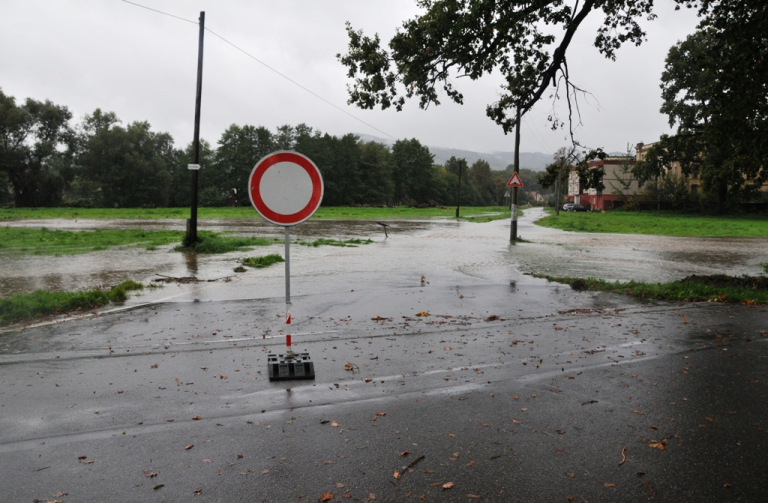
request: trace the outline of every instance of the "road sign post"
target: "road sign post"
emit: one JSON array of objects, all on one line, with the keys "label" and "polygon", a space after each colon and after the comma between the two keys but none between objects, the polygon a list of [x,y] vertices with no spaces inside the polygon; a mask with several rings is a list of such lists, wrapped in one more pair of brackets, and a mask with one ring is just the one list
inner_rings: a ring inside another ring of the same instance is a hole
[{"label": "road sign post", "polygon": [[518,172],[514,172],[510,179],[506,185],[514,188],[515,194],[512,200],[511,207],[511,241],[514,242],[517,238],[517,217],[518,207],[517,190],[524,186]]},{"label": "road sign post", "polygon": [[[308,220],[320,206],[324,191],[322,176],[316,165],[304,155],[290,151],[277,151],[263,158],[255,165],[249,177],[248,183],[250,200],[257,212],[266,220],[276,225],[285,226],[285,273],[286,325],[291,325],[290,266],[290,252],[289,231],[290,227]],[[294,353],[291,346],[291,334],[286,336],[286,353],[268,356],[269,380],[306,379],[315,379],[314,366],[308,353]]]}]

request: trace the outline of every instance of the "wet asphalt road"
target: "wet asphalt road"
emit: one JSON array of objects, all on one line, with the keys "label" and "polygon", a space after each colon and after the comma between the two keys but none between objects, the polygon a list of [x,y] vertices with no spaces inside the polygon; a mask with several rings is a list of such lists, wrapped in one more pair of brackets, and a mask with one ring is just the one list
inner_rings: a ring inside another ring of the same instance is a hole
[{"label": "wet asphalt road", "polygon": [[[122,310],[0,333],[0,502],[217,501],[327,501],[709,501],[766,501],[768,402],[768,309],[764,307],[639,302],[612,295],[581,293],[520,274],[521,248],[508,248],[489,231],[463,226],[424,232],[364,248],[299,252],[293,266],[293,324],[290,328],[297,349],[308,351],[316,365],[316,380],[269,383],[266,374],[267,353],[284,350],[282,270],[274,268],[228,282],[173,285],[131,300]],[[444,240],[458,238],[474,251],[471,258],[458,245],[447,251]]]}]

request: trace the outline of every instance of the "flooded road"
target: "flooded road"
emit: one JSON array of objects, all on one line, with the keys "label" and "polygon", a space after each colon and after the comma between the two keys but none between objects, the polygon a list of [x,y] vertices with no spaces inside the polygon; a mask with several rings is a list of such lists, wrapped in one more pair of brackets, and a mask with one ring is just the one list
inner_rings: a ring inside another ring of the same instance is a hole
[{"label": "flooded road", "polygon": [[[766,240],[723,241],[575,234],[534,227],[535,210],[520,222],[521,235],[532,242],[509,245],[509,221],[476,224],[450,221],[392,223],[389,239],[373,222],[324,222],[307,226],[316,237],[370,237],[375,243],[353,248],[291,246],[292,326],[284,323],[284,270],[280,265],[239,274],[232,271],[239,257],[283,252],[282,245],[221,256],[195,256],[167,251],[114,250],[73,257],[25,259],[2,265],[2,277],[84,286],[88,282],[196,276],[200,282],[164,284],[91,316],[79,316],[0,330],[0,489],[3,501],[153,502],[174,501],[226,502],[409,501],[458,502],[645,501],[762,502],[768,469],[768,326],[765,306],[656,302],[596,292],[579,292],[523,274],[531,271],[625,279],[667,280],[702,271],[751,272]],[[296,350],[308,352],[315,364],[315,380],[270,382],[267,377],[267,355],[283,352],[289,328]],[[238,232],[253,232],[247,224],[233,223]]]},{"label": "flooded road", "polygon": [[[533,221],[544,216],[543,209],[530,209],[519,222],[519,235],[529,241],[509,246],[509,220],[480,223],[446,220],[391,222],[386,240],[382,227],[371,221],[310,221],[291,229],[292,240],[363,238],[375,240],[373,244],[352,248],[291,246],[291,251],[298,288],[309,294],[324,288],[344,288],[365,278],[370,281],[400,284],[405,280],[402,269],[423,271],[425,275],[437,270],[460,276],[464,275],[501,284],[526,280],[525,273],[653,282],[676,280],[692,274],[758,275],[761,271],[760,263],[768,261],[768,238],[705,238],[579,233],[568,232],[536,226]],[[173,252],[171,244],[150,252],[142,248],[119,248],[73,256],[30,256],[18,258],[0,257],[0,297],[37,290],[72,290],[117,284],[128,279],[149,283],[161,277],[194,277],[202,281],[226,282],[207,292],[215,298],[228,299],[275,295],[282,286],[283,270],[280,266],[238,274],[233,272],[242,258],[284,252],[282,243],[248,251],[209,256]],[[4,225],[69,230],[122,229],[183,230],[184,222],[180,220],[62,220],[40,221],[7,221]],[[255,219],[201,220],[200,229],[249,236],[283,237],[283,228]],[[195,289],[197,285],[167,285],[162,291],[144,292],[144,299],[164,298]]]}]

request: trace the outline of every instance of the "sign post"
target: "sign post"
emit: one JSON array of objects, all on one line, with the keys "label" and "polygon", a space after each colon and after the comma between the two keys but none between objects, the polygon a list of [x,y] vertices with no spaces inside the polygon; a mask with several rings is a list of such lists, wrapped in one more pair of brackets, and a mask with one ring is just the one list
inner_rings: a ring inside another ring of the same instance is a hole
[{"label": "sign post", "polygon": [[[512,242],[517,239],[517,199],[516,194],[512,201],[511,206],[511,223],[512,229],[511,234],[513,235]],[[524,186],[518,172],[514,172],[510,179],[506,185],[509,187],[513,187],[515,192],[520,188]]]},{"label": "sign post", "polygon": [[[291,325],[290,268],[290,255],[289,230],[291,226],[304,222],[311,217],[320,206],[324,191],[322,176],[316,165],[304,155],[290,151],[278,151],[264,157],[257,163],[250,174],[248,184],[250,201],[258,213],[266,220],[276,225],[285,226],[285,279],[286,325]],[[286,353],[268,356],[269,380],[308,379],[315,379],[314,366],[308,353],[294,353],[291,347],[291,334],[286,334]]]}]

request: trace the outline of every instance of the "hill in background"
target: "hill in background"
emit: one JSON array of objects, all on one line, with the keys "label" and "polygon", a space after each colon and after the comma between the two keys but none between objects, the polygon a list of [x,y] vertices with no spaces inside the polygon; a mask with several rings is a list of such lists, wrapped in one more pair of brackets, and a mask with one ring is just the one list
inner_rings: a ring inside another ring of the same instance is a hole
[{"label": "hill in background", "polygon": [[[489,163],[492,170],[504,170],[510,165],[514,164],[514,151],[504,152],[483,153],[444,147],[440,147],[428,145],[429,151],[435,155],[435,162],[439,164],[443,164],[452,156],[459,158],[464,158],[470,166],[479,159],[483,159]],[[553,162],[553,154],[547,154],[539,152],[520,152],[520,167],[530,169],[534,171],[543,171],[547,165]],[[394,144],[393,140],[365,134],[354,133],[363,141],[368,142],[372,141],[390,146]]]}]

